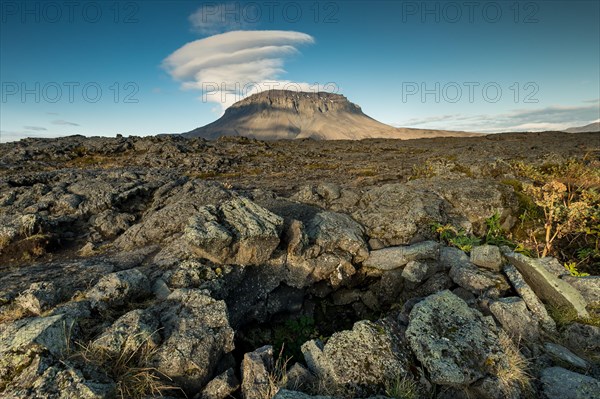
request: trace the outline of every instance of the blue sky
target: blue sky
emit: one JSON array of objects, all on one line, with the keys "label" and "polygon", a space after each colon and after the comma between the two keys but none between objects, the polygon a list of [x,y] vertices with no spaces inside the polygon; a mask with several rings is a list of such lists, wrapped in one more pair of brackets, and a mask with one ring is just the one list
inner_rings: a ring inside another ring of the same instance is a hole
[{"label": "blue sky", "polygon": [[51,137],[74,134],[97,135],[142,135],[188,131],[217,119],[227,106],[247,94],[270,87],[333,91],[343,94],[377,120],[399,126],[464,130],[488,132],[559,129],[600,120],[600,1],[303,1],[229,2],[153,0],[141,1],[1,1],[0,6],[0,67],[1,95],[0,126],[2,143],[30,136]]}]

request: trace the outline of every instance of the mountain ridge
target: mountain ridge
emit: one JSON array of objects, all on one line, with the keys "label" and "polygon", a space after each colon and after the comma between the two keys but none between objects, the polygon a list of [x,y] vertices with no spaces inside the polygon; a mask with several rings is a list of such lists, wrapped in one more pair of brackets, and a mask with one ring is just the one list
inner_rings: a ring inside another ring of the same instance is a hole
[{"label": "mountain ridge", "polygon": [[600,130],[600,122],[594,122],[587,125],[583,126],[572,127],[564,130],[564,132],[571,133],[582,133],[595,132],[599,132]]}]

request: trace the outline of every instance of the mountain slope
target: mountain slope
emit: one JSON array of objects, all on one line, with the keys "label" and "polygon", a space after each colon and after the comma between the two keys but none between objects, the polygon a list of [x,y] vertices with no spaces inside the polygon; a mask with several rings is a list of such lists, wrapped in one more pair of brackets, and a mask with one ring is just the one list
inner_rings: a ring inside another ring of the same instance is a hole
[{"label": "mountain slope", "polygon": [[371,138],[386,138],[405,139],[447,136],[472,136],[477,134],[472,133],[403,128],[396,128],[377,121],[362,112],[361,108],[341,95],[328,93],[315,93],[272,90],[255,94],[232,105],[221,118],[212,123],[183,134],[188,137],[202,137],[208,139],[215,139],[221,136],[242,136],[264,140],[291,139],[299,139],[308,138],[324,140],[357,140]]},{"label": "mountain slope", "polygon": [[584,126],[576,127],[569,128],[563,131],[570,133],[578,133],[595,132],[599,132],[600,130],[600,122],[595,122]]}]

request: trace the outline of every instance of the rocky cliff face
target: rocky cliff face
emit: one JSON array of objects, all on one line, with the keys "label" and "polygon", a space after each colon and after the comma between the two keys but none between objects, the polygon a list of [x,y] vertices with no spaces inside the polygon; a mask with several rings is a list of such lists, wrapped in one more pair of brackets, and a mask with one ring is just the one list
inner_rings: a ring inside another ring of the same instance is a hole
[{"label": "rocky cliff face", "polygon": [[403,139],[423,137],[454,136],[468,136],[472,133],[395,128],[377,121],[363,113],[360,107],[341,95],[322,92],[316,93],[275,90],[269,90],[252,95],[232,105],[218,121],[184,134],[188,137],[199,137],[214,139],[223,136],[242,136],[265,140],[308,138],[326,140],[358,140],[368,138],[390,138]]},{"label": "rocky cliff face", "polygon": [[318,113],[350,113],[363,115],[361,108],[357,105],[349,101],[346,97],[342,95],[324,92],[315,93],[307,92],[298,92],[278,90],[271,90],[258,93],[239,101],[233,105],[226,111],[226,115],[241,112],[248,108],[255,108],[263,110],[280,110],[295,113],[299,115],[312,116]]}]

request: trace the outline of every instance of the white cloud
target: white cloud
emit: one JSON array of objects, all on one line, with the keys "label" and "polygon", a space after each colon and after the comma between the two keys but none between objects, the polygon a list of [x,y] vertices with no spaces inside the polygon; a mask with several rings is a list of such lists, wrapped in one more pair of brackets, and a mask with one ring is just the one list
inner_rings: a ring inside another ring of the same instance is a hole
[{"label": "white cloud", "polygon": [[394,125],[398,126],[436,129],[459,130],[487,133],[523,131],[563,130],[567,128],[586,125],[597,120],[600,115],[600,109],[598,105],[573,106],[558,105],[541,108],[514,110],[508,113],[496,114],[485,114],[471,115],[457,114],[410,119]]},{"label": "white cloud", "polygon": [[35,126],[23,126],[23,128],[27,130],[40,131],[46,131],[47,129],[43,127]]},{"label": "white cloud", "polygon": [[[284,68],[285,60],[291,56],[298,54],[297,46],[314,43],[313,37],[304,33],[291,31],[233,31],[190,42],[174,52],[163,61],[163,66],[174,79],[182,82],[181,89],[203,91],[202,101],[221,103],[222,110],[246,95],[269,88],[275,83],[280,83],[280,88],[289,81],[279,79],[286,72]],[[303,87],[308,87],[307,83],[297,83]]]},{"label": "white cloud", "polygon": [[240,2],[230,2],[228,3],[205,3],[192,14],[188,18],[194,31],[202,34],[211,35],[228,31],[245,29],[250,25],[250,21],[256,23],[258,19],[255,15],[251,13],[248,7],[242,7]]},{"label": "white cloud", "polygon": [[80,126],[80,125],[76,123],[63,120],[55,120],[50,123],[57,125],[74,126]]}]

